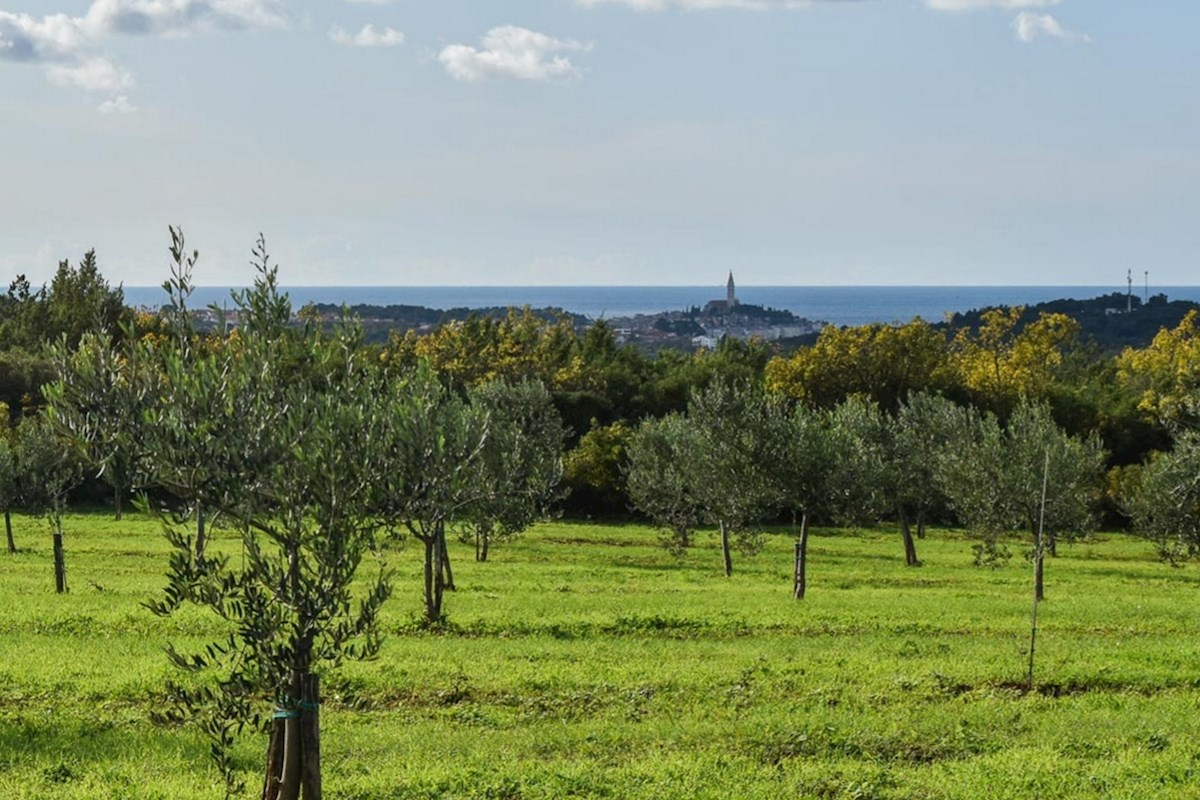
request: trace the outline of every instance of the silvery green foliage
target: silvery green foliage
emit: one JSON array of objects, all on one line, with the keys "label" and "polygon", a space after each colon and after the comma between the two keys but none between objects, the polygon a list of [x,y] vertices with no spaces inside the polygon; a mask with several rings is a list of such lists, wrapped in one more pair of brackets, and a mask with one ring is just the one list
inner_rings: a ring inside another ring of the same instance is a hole
[{"label": "silvery green foliage", "polygon": [[691,542],[691,532],[702,523],[719,528],[726,574],[732,571],[730,544],[749,555],[761,549],[762,535],[759,525],[764,517],[778,508],[781,498],[775,469],[781,440],[787,435],[784,405],[770,400],[756,387],[715,382],[691,395],[686,415],[672,415],[642,424],[630,445],[626,479],[632,502],[668,534],[663,539],[669,550],[680,554]]},{"label": "silvery green foliage", "polygon": [[771,466],[770,470],[779,508],[796,516],[830,514],[835,484],[833,467],[835,456],[834,446],[835,441],[828,413],[798,403],[781,418],[781,430],[767,441],[772,448]]},{"label": "silvery green foliage", "polygon": [[887,417],[873,400],[859,396],[851,396],[837,405],[829,414],[829,428],[832,439],[831,486],[830,505],[835,519],[850,524],[870,524],[893,509],[891,501],[897,479],[893,437],[894,432]]},{"label": "silvery green foliage", "polygon": [[1044,530],[1047,537],[1067,538],[1088,533],[1094,524],[1106,457],[1097,437],[1080,439],[1067,434],[1054,422],[1047,405],[1021,402],[1004,425],[990,414],[968,424],[975,432],[957,446],[945,448],[938,460],[938,478],[961,520],[983,538],[977,556],[983,563],[1005,554],[997,539],[1003,533],[1022,531],[1036,536],[1041,510],[1043,474],[1049,456]]},{"label": "silvery green foliage", "polygon": [[1156,454],[1142,469],[1138,483],[1125,499],[1125,508],[1132,518],[1135,531],[1154,543],[1162,559],[1175,564],[1200,555],[1200,432],[1184,431],[1177,436],[1171,451]]},{"label": "silvery green foliage", "polygon": [[132,330],[126,330],[120,341],[103,331],[85,333],[75,349],[68,348],[64,340],[50,350],[57,378],[44,389],[49,415],[62,439],[73,447],[86,465],[113,488],[118,518],[121,513],[121,498],[138,486],[143,443],[142,413],[149,403],[148,393],[154,384],[143,373],[149,363],[146,347],[135,340]]},{"label": "silvery green foliage", "polygon": [[771,475],[776,443],[784,428],[784,409],[782,405],[767,398],[758,387],[715,382],[702,391],[693,392],[688,405],[687,418],[694,431],[696,447],[693,465],[696,483],[700,491],[705,521],[731,532],[742,552],[755,553],[762,547],[761,520],[776,510],[779,498]]},{"label": "silvery green foliage", "polygon": [[946,510],[949,502],[938,479],[937,464],[942,452],[970,439],[974,414],[941,396],[918,391],[909,395],[900,406],[892,422],[894,433],[894,457],[897,463],[895,488],[896,500],[914,519],[923,520],[933,513]]},{"label": "silvery green foliage", "polygon": [[33,511],[47,515],[54,531],[61,532],[61,517],[64,512],[68,493],[78,485],[82,478],[82,466],[75,451],[57,435],[55,427],[45,415],[24,416],[16,428],[17,487],[21,505]]},{"label": "silvery green foliage", "polygon": [[697,462],[695,429],[683,415],[669,414],[663,418],[643,420],[630,439],[627,450],[628,460],[625,472],[626,489],[635,508],[647,515],[662,532],[661,543],[672,555],[681,556],[691,544],[694,532],[704,521],[703,491],[694,478],[693,465]]},{"label": "silvery green foliage", "polygon": [[470,403],[486,412],[488,433],[476,467],[475,486],[477,498],[467,507],[463,522],[463,537],[477,541],[479,560],[485,560],[490,545],[515,536],[546,515],[548,506],[555,496],[562,474],[563,425],[549,392],[541,382],[525,381],[514,384],[491,382],[471,391]]},{"label": "silvery green foliage", "polygon": [[[381,565],[368,581],[355,578],[376,541],[371,484],[380,467],[378,444],[395,421],[383,417],[372,397],[383,388],[383,379],[361,362],[361,335],[356,325],[344,323],[328,333],[311,326],[292,327],[290,308],[260,239],[255,287],[235,297],[240,323],[234,334],[200,340],[186,327],[183,297],[179,297],[175,340],[156,347],[156,402],[145,409],[146,469],[150,485],[167,488],[185,502],[200,502],[222,513],[235,538],[233,545],[197,554],[190,535],[165,514],[163,522],[173,548],[164,595],[148,607],[166,616],[185,603],[202,607],[229,625],[229,635],[191,653],[170,649],[171,662],[201,679],[170,686],[170,707],[159,716],[171,721],[196,721],[212,740],[212,752],[232,791],[237,788],[228,749],[246,725],[258,727],[271,707],[296,708],[300,677],[335,667],[345,658],[370,658],[379,649],[378,611],[391,592],[390,573]],[[188,284],[180,237],[176,247],[179,285]]]},{"label": "silvery green foliage", "polygon": [[487,488],[478,482],[479,468],[489,433],[487,411],[442,382],[428,365],[422,363],[394,377],[375,394],[374,405],[388,423],[377,446],[382,461],[372,480],[372,509],[377,519],[394,534],[410,534],[425,546],[424,589],[427,621],[434,624],[442,620],[442,604],[445,588],[446,527],[469,519],[473,506],[487,494]]}]

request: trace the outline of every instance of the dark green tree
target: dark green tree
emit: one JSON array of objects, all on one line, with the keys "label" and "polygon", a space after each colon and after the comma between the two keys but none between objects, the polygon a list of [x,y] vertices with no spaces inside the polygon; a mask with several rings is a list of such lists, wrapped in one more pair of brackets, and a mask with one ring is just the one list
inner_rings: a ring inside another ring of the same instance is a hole
[{"label": "dark green tree", "polygon": [[576,447],[568,451],[564,459],[563,483],[572,509],[610,517],[624,515],[629,501],[623,468],[627,460],[627,448],[634,431],[628,424],[620,422],[602,426],[593,419],[589,430],[580,439]]}]

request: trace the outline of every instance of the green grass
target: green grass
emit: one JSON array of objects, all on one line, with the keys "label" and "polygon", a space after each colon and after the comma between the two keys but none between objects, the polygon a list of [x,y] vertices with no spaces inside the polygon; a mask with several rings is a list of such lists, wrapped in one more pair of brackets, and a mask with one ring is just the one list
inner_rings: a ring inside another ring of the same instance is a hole
[{"label": "green grass", "polygon": [[[393,554],[398,586],[382,623],[389,634],[381,658],[324,678],[323,750],[329,798],[935,798],[1200,798],[1200,601],[1196,571],[1159,565],[1149,545],[1117,534],[1063,548],[1047,569],[1048,600],[1041,608],[1037,692],[1023,693],[1030,602],[1029,571],[1019,558],[996,572],[972,568],[969,543],[953,532],[937,531],[917,545],[925,566],[906,569],[899,537],[892,530],[816,533],[810,549],[810,597],[801,604],[790,599],[791,539],[782,533],[759,556],[735,558],[735,576],[724,579],[712,536],[678,562],[655,546],[655,535],[645,527],[545,524],[476,565],[467,546],[452,546],[459,590],[446,599],[451,626],[442,634],[422,632],[415,621],[420,609],[417,548]],[[167,547],[153,522],[80,515],[66,520],[70,594],[54,595],[48,532],[41,520],[16,518],[20,555],[0,555],[0,798],[220,798],[222,790],[202,738],[190,729],[156,727],[148,721],[172,672],[162,651],[166,642],[199,645],[220,628],[197,609],[159,620],[140,606],[162,586]],[[253,796],[266,743],[248,734],[236,753]]]}]

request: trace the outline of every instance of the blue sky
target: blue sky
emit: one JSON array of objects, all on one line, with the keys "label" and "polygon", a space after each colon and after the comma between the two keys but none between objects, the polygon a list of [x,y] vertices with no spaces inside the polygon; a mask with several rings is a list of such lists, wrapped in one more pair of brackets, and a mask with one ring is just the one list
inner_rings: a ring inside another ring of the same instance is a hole
[{"label": "blue sky", "polygon": [[1194,42],[1200,10],[1193,0],[812,0],[372,0],[0,0],[0,277],[22,272],[45,281],[59,261],[95,246],[106,275],[130,285],[158,284],[166,276],[166,226],[178,223],[201,253],[200,284],[244,284],[252,240],[263,231],[285,282],[296,285],[589,284],[711,284],[732,268],[743,284],[1120,284],[1128,267],[1159,285],[1194,284],[1200,243],[1200,50]]}]

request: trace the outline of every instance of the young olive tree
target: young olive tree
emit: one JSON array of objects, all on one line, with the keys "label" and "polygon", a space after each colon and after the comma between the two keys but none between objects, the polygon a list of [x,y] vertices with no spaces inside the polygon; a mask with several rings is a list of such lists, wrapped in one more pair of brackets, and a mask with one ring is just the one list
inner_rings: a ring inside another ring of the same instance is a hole
[{"label": "young olive tree", "polygon": [[8,554],[13,554],[17,552],[13,531],[11,515],[12,508],[18,503],[18,468],[17,453],[15,443],[7,434],[7,430],[0,430],[0,507],[3,511]]},{"label": "young olive tree", "polygon": [[829,510],[833,491],[834,441],[829,424],[829,414],[798,403],[783,419],[784,427],[772,440],[776,448],[770,471],[774,480],[778,507],[791,514],[794,529],[799,519],[795,552],[793,598],[803,600],[807,590],[807,574],[809,527],[813,515]]},{"label": "young olive tree", "polygon": [[515,384],[496,382],[485,384],[471,392],[471,404],[485,411],[488,421],[488,435],[478,461],[474,483],[476,498],[467,508],[462,528],[464,541],[474,541],[476,561],[485,562],[493,544],[516,536],[545,515],[562,475],[563,426],[550,393],[541,382],[526,381]]},{"label": "young olive tree", "polygon": [[896,485],[902,526],[914,520],[918,539],[923,539],[930,515],[946,509],[949,502],[938,481],[937,463],[941,453],[948,447],[956,447],[958,442],[969,440],[972,415],[942,396],[923,392],[915,392],[908,395],[898,409],[893,420],[894,439],[893,458],[897,461],[898,472]]},{"label": "young olive tree", "polygon": [[[185,370],[179,346],[169,343],[158,349],[162,400],[147,411],[146,466],[151,485],[166,485],[186,502],[215,502],[235,533],[235,544],[199,556],[189,535],[163,518],[172,550],[164,597],[150,608],[166,616],[185,603],[203,607],[229,626],[229,635],[191,654],[169,649],[170,661],[197,679],[170,687],[171,708],[160,716],[170,721],[196,721],[212,741],[212,753],[231,793],[241,787],[228,751],[245,726],[259,727],[268,716],[270,732],[262,796],[268,800],[320,799],[321,789],[319,718],[319,676],[348,658],[371,658],[379,649],[378,612],[391,591],[390,573],[382,567],[367,581],[355,577],[376,541],[372,488],[381,466],[379,445],[389,424],[373,399],[381,382],[361,362],[361,331],[349,324],[326,334],[314,326],[292,327],[288,297],[281,295],[261,238],[255,251],[258,269],[254,289],[234,296],[240,317],[237,333],[192,356]],[[206,476],[203,493],[182,477],[206,451],[213,460],[198,466]],[[205,414],[219,399],[222,413],[211,419]]]},{"label": "young olive tree", "polygon": [[857,396],[852,396],[836,406],[830,413],[830,427],[833,440],[833,504],[835,515],[843,521],[858,524],[874,522],[895,513],[900,525],[907,566],[916,566],[920,564],[902,500],[902,471],[897,456],[897,429],[892,419],[887,416],[874,401]]},{"label": "young olive tree", "polygon": [[[210,516],[233,505],[237,484],[229,482],[229,476],[254,471],[259,453],[250,441],[242,447],[227,447],[222,432],[237,430],[252,404],[268,387],[253,387],[251,392],[233,384],[244,376],[240,370],[245,332],[252,331],[261,338],[281,338],[287,333],[292,307],[282,298],[266,299],[253,294],[234,299],[248,306],[237,311],[241,327],[231,328],[223,309],[210,309],[218,316],[219,330],[208,335],[197,331],[188,301],[194,289],[192,274],[200,256],[196,250],[188,251],[182,230],[171,228],[172,274],[162,287],[170,299],[163,312],[168,335],[162,340],[139,343],[143,368],[137,372],[137,391],[144,397],[146,424],[157,451],[173,453],[171,461],[159,460],[153,471],[155,513],[171,516],[177,524],[191,520],[195,530],[191,543],[198,563],[203,564],[208,543]],[[261,240],[255,254],[264,291],[277,292]],[[286,370],[282,362],[276,368]]]},{"label": "young olive tree", "polygon": [[1045,598],[1043,548],[1036,546],[1042,518],[1043,478],[1047,486],[1044,520],[1046,542],[1088,532],[1094,523],[1094,511],[1099,498],[1105,458],[1102,447],[1095,437],[1083,440],[1070,436],[1055,423],[1046,405],[1020,402],[1004,427],[991,414],[982,419],[972,439],[942,452],[938,467],[939,478],[959,517],[984,538],[976,550],[977,563],[986,563],[1006,554],[998,545],[998,535],[1020,529],[1032,535],[1034,547],[1036,599]]},{"label": "young olive tree", "polygon": [[1124,501],[1125,509],[1132,519],[1135,532],[1154,543],[1161,559],[1174,564],[1200,556],[1200,434],[1186,429],[1178,435],[1170,451],[1156,454],[1144,465],[1136,485]]},{"label": "young olive tree", "polygon": [[54,425],[44,416],[25,416],[18,425],[16,431],[18,475],[18,486],[22,505],[29,509],[46,517],[51,529],[56,592],[63,593],[68,590],[63,539],[63,521],[68,493],[79,484],[82,478],[82,467],[72,448],[57,436]]},{"label": "young olive tree", "polygon": [[426,620],[433,625],[442,622],[444,593],[452,582],[446,543],[446,527],[470,518],[471,510],[488,495],[489,487],[479,483],[480,465],[489,434],[487,411],[479,404],[474,404],[442,382],[425,362],[413,368],[391,376],[374,401],[379,411],[389,422],[381,441],[382,463],[373,481],[374,514],[390,531],[410,534],[424,546],[424,600]]},{"label": "young olive tree", "polygon": [[690,466],[693,485],[705,522],[718,528],[725,575],[732,575],[731,545],[735,539],[742,552],[753,553],[761,549],[761,533],[756,527],[763,517],[774,509],[778,499],[771,472],[774,443],[783,409],[781,404],[771,401],[756,387],[718,382],[690,396],[686,418],[694,439]]},{"label": "young olive tree", "polygon": [[694,428],[688,419],[678,414],[669,414],[661,418],[644,420],[630,438],[627,448],[628,461],[625,472],[626,490],[635,508],[647,515],[662,532],[660,540],[665,549],[677,556],[682,556],[691,545],[695,530],[704,523],[702,489],[694,481],[693,466],[696,460]]},{"label": "young olive tree", "polygon": [[145,349],[135,341],[131,331],[127,331],[120,344],[105,332],[83,334],[76,349],[70,349],[64,339],[51,349],[51,358],[58,378],[44,389],[49,415],[63,440],[74,445],[81,459],[112,487],[116,520],[122,520],[124,498],[136,488],[144,433],[141,426],[141,414],[147,403],[147,389],[151,384],[140,374]]}]

